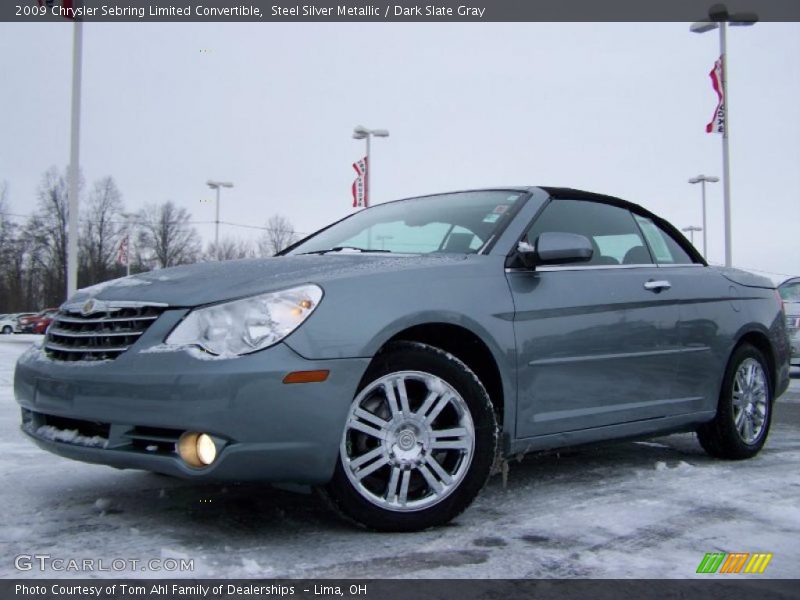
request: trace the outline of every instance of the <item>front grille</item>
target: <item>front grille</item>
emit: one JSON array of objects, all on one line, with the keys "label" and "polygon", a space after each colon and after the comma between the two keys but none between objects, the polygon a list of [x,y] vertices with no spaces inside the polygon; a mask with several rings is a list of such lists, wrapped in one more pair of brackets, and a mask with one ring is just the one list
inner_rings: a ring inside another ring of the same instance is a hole
[{"label": "front grille", "polygon": [[171,454],[175,453],[177,444],[183,432],[182,430],[178,430],[172,429],[137,426],[125,434],[125,437],[129,439],[132,447],[137,450],[153,453],[166,454]]},{"label": "front grille", "polygon": [[50,358],[62,361],[94,361],[113,360],[128,349],[160,315],[163,311],[164,307],[151,305],[123,306],[104,305],[102,309],[88,314],[83,314],[78,308],[59,311],[47,331],[44,348]]}]

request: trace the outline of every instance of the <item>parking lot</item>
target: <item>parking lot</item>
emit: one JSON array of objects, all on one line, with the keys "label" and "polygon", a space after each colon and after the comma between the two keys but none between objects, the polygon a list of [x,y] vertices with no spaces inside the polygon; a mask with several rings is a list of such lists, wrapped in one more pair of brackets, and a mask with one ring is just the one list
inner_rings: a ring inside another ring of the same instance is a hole
[{"label": "parking lot", "polygon": [[[762,577],[795,578],[800,572],[800,370],[794,369],[791,389],[778,401],[768,446],[757,458],[743,462],[722,462],[706,457],[691,433],[532,456],[511,464],[506,487],[499,476],[492,479],[473,507],[447,527],[415,534],[376,534],[355,529],[335,519],[316,497],[255,485],[199,485],[144,472],[123,471],[69,461],[39,450],[20,433],[12,383],[15,359],[31,344],[31,336],[0,337],[0,477],[4,515],[0,521],[1,577],[42,577],[40,570],[17,571],[14,556],[44,553],[56,558],[141,560],[121,571],[47,571],[46,576],[211,577],[647,577],[691,577],[706,552],[770,552],[775,555]],[[142,562],[181,558],[193,561],[192,571],[163,573],[143,569]]]}]

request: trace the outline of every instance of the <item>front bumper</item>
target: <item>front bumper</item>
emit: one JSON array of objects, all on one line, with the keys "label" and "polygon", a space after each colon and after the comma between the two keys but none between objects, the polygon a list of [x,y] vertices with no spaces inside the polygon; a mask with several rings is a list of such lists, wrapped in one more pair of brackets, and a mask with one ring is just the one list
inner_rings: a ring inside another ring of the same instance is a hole
[{"label": "front bumper", "polygon": [[[41,349],[32,348],[20,358],[15,373],[15,396],[23,411],[22,430],[44,449],[68,458],[118,467],[149,470],[187,478],[214,480],[263,481],[315,484],[327,482],[332,476],[349,405],[370,359],[307,360],[282,343],[261,352],[239,358],[202,360],[185,351],[154,351],[186,311],[166,311],[131,348],[113,361],[97,363],[67,363],[48,359]],[[185,464],[175,452],[174,441],[185,431],[207,432],[220,441],[221,449],[216,460],[206,468],[194,468]],[[327,369],[330,377],[323,383],[283,384],[283,379],[288,372]]]}]

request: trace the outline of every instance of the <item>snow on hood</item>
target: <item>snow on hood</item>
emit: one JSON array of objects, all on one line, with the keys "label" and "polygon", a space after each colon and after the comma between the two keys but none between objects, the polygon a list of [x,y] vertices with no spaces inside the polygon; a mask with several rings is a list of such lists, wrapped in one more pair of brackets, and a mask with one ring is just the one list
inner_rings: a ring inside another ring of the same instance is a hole
[{"label": "snow on hood", "polygon": [[295,256],[201,263],[148,272],[106,282],[77,291],[67,303],[79,303],[91,298],[102,300],[157,302],[175,306],[189,307],[243,297],[308,283],[322,283],[333,279],[362,277],[377,273],[443,266],[464,260],[466,255],[457,254],[413,255],[336,254]]}]

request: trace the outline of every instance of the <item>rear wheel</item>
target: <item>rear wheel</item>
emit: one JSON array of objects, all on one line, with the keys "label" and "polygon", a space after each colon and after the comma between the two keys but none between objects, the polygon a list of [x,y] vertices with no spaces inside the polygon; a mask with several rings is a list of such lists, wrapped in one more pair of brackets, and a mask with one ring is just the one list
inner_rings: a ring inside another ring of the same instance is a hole
[{"label": "rear wheel", "polygon": [[2,328],[2,334],[7,335],[9,335],[13,333],[13,330],[11,326],[10,326],[7,325]]},{"label": "rear wheel", "polygon": [[743,344],[735,350],[729,362],[723,383],[716,417],[712,421],[701,426],[697,431],[699,441],[703,448],[712,456],[728,459],[745,459],[756,455],[765,444],[771,423],[772,397],[772,387],[767,363],[762,352],[750,344]]},{"label": "rear wheel", "polygon": [[467,508],[487,480],[497,447],[497,424],[488,394],[474,373],[460,360],[436,348],[421,343],[399,342],[381,354],[371,367],[352,403],[341,441],[339,458],[333,479],[323,490],[323,494],[341,514],[363,526],[381,531],[414,531],[446,523]]}]

